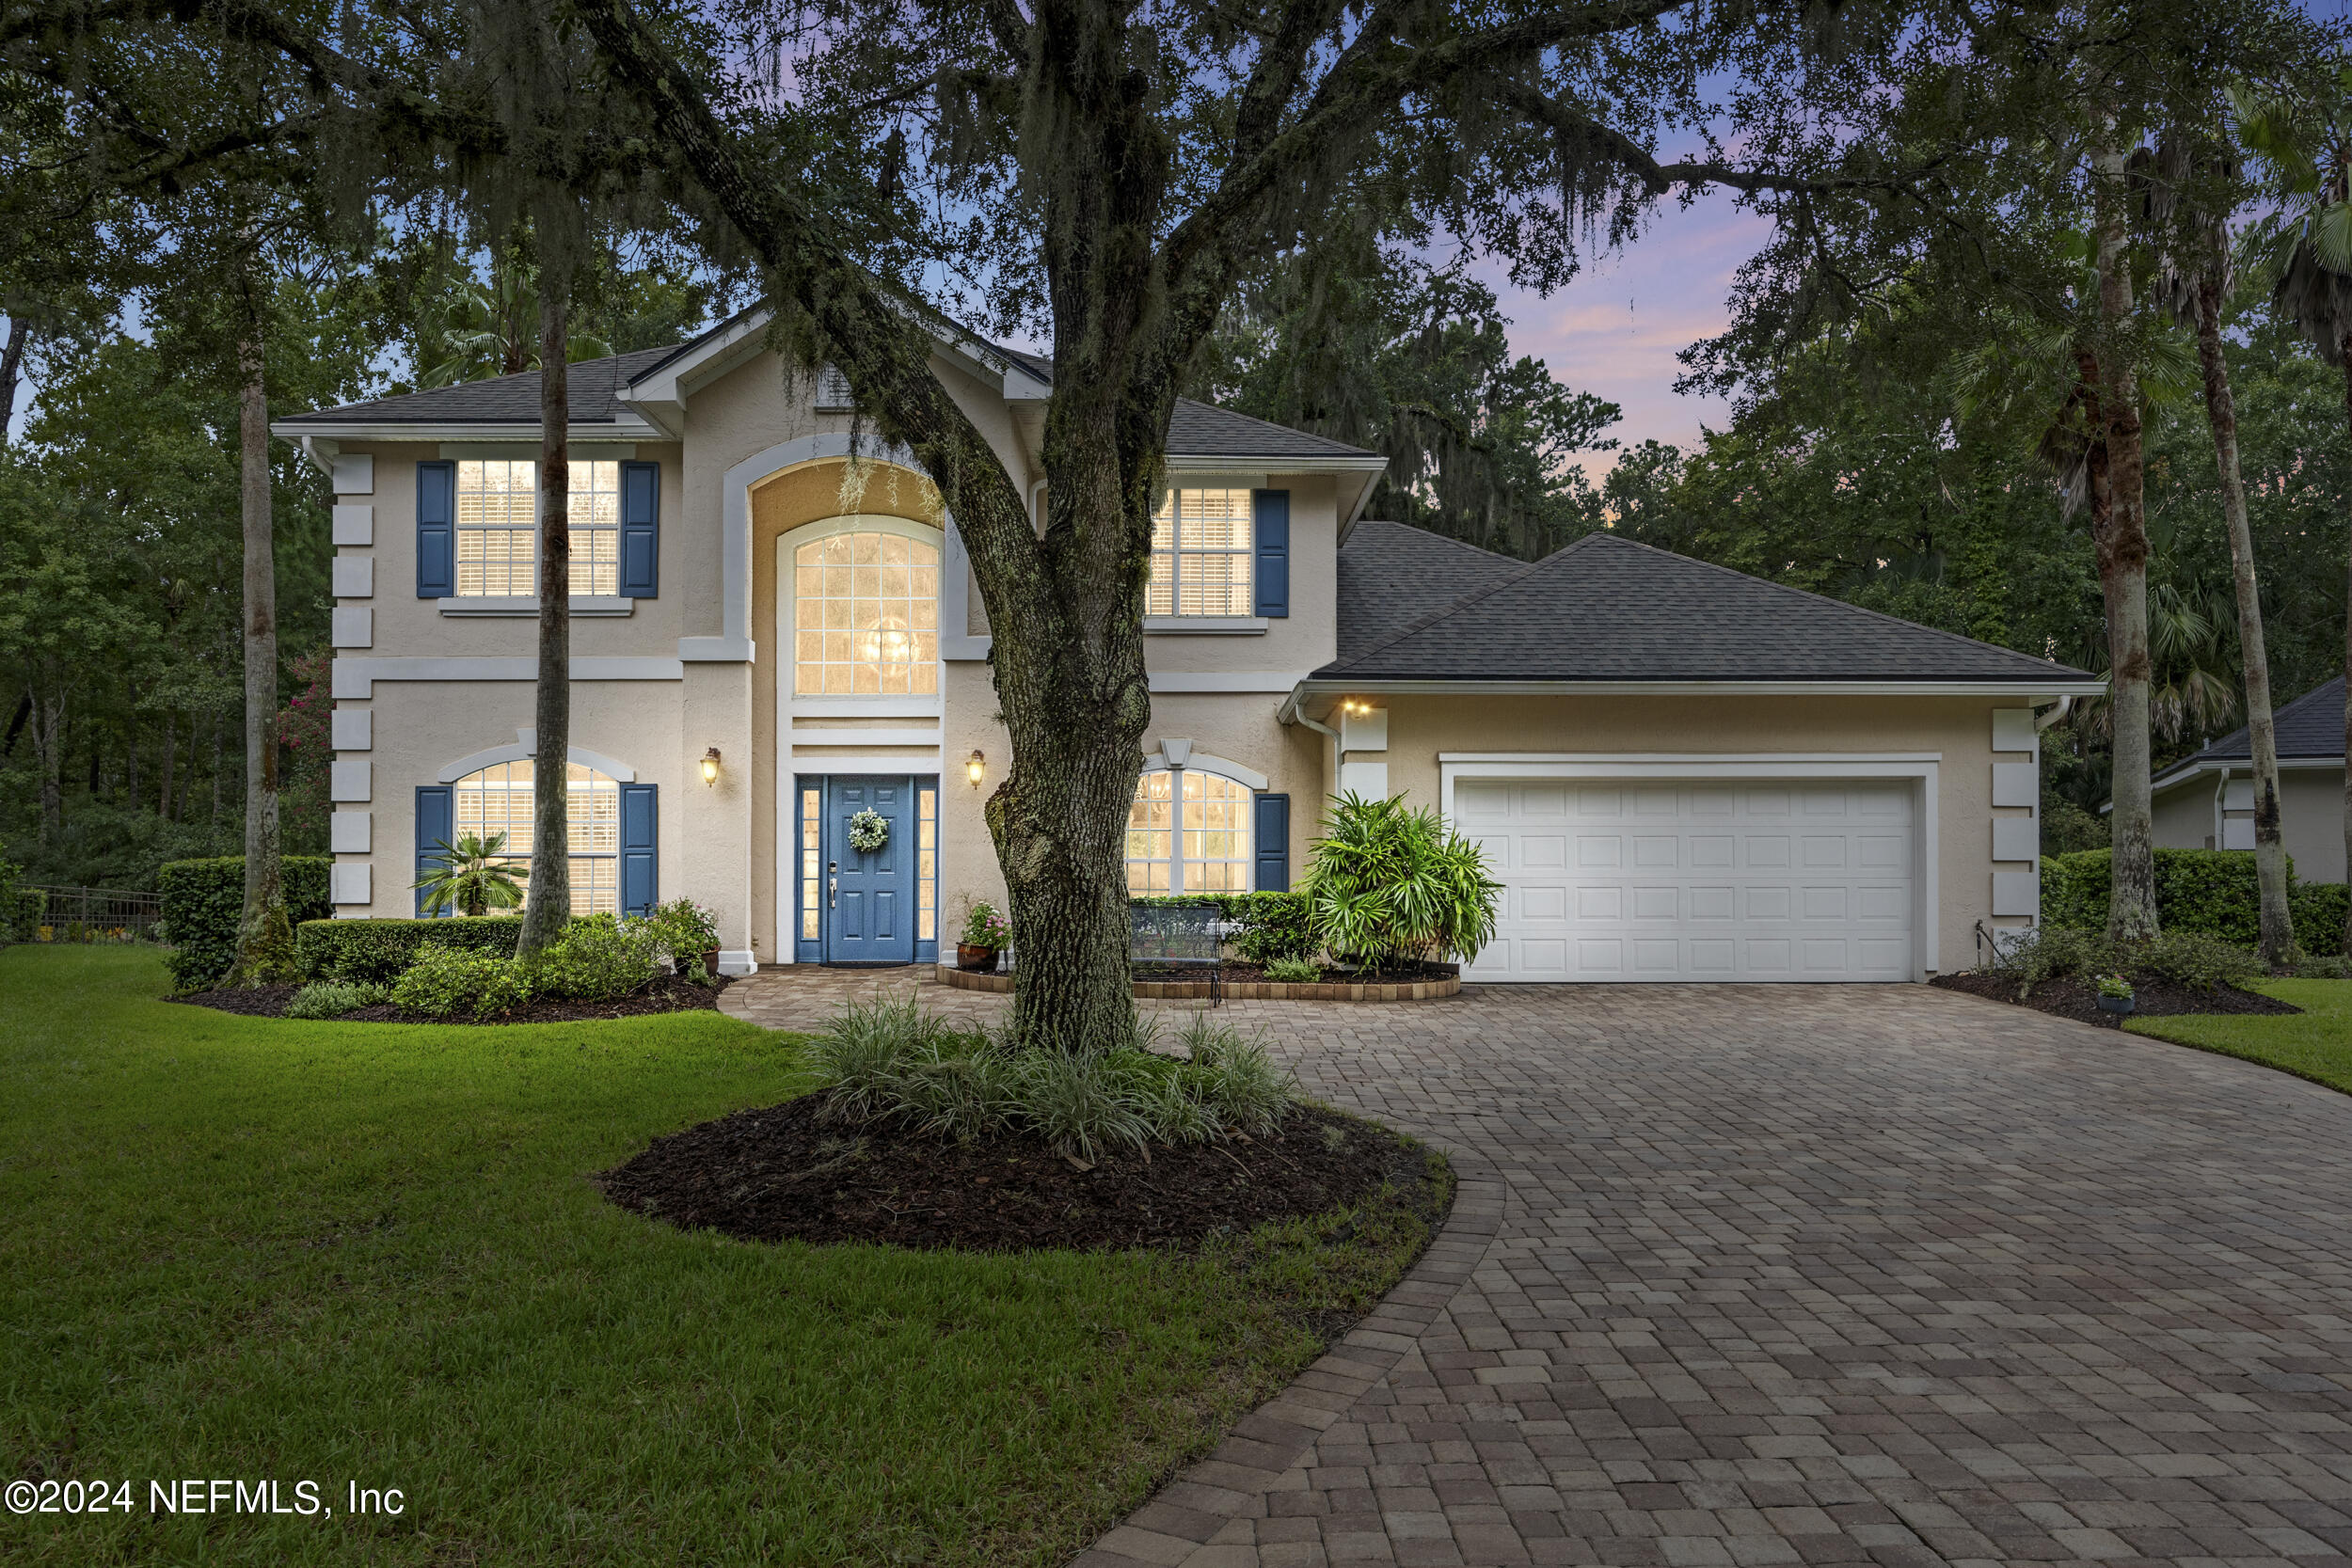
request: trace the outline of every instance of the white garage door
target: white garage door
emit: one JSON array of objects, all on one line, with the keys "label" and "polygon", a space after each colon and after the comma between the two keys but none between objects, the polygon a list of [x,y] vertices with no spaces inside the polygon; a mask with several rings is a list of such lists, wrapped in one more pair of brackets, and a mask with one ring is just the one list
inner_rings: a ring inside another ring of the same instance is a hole
[{"label": "white garage door", "polygon": [[1915,979],[1914,786],[1904,782],[1749,781],[1692,783],[1464,778],[1454,784],[1457,826],[1484,847],[1505,890],[1496,938],[1463,973],[1467,981],[1851,981]]}]

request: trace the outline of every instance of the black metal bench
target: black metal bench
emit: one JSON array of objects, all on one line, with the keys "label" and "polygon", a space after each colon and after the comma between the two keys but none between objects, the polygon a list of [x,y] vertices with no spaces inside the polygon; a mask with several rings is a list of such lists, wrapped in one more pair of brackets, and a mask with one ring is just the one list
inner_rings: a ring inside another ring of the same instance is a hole
[{"label": "black metal bench", "polygon": [[1163,905],[1130,902],[1131,966],[1134,970],[1172,969],[1207,972],[1212,1006],[1221,1006],[1221,943],[1224,924],[1220,911],[1214,906]]}]

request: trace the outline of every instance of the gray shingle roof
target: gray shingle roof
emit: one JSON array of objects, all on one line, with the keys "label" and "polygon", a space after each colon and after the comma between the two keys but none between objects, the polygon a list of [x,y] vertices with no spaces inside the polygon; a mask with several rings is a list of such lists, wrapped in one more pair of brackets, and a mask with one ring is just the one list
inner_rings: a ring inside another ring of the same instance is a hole
[{"label": "gray shingle roof", "polygon": [[[2344,677],[2339,675],[2274,710],[2276,754],[2282,758],[2337,759],[2344,757],[2345,737]],[[2251,761],[2249,729],[2242,727],[2156,775],[2159,782],[2203,763],[2218,761]]]},{"label": "gray shingle roof", "polygon": [[1412,526],[1387,521],[1362,520],[1355,525],[1337,557],[1337,661],[1343,664],[1375,647],[1415,622],[1460,599],[1467,593],[1491,585],[1526,568],[1526,562],[1498,554]]},{"label": "gray shingle roof", "polygon": [[1315,679],[1589,681],[1976,681],[2029,684],[2090,680],[2082,672],[1597,531],[1535,562],[1493,578],[1313,673]]},{"label": "gray shingle roof", "polygon": [[[281,423],[537,424],[540,417],[540,375],[534,371],[293,416]],[[614,392],[676,351],[667,346],[572,364],[567,368],[571,420],[575,425],[614,421],[622,412]]]},{"label": "gray shingle roof", "polygon": [[[283,424],[535,424],[539,419],[539,374],[535,371],[289,417]],[[1308,458],[1377,455],[1333,440],[1186,399],[1180,399],[1171,419],[1168,454],[1183,458]],[[570,365],[571,421],[576,425],[615,421],[623,410],[613,396],[618,388],[651,372],[728,324],[723,323],[685,343]],[[1051,360],[1018,351],[999,350],[1051,381]]]}]

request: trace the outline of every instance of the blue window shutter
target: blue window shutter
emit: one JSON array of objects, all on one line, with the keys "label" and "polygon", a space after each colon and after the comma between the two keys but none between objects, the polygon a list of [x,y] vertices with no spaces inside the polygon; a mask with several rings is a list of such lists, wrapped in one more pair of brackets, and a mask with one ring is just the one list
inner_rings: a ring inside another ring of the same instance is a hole
[{"label": "blue window shutter", "polygon": [[[415,839],[416,879],[421,881],[436,856],[438,845],[443,842],[453,842],[453,790],[450,785],[420,786],[416,789]],[[416,914],[423,916],[423,889],[416,892]],[[454,914],[454,910],[443,909],[442,915]]]},{"label": "blue window shutter", "polygon": [[417,465],[417,597],[435,598],[454,595],[454,547],[453,531],[455,463],[447,461],[427,461]]},{"label": "blue window shutter", "polygon": [[1291,887],[1288,848],[1289,795],[1260,792],[1254,798],[1255,892],[1289,892]]},{"label": "blue window shutter", "polygon": [[646,783],[621,785],[620,888],[621,913],[629,916],[649,916],[658,901],[657,786]]},{"label": "blue window shutter", "polygon": [[1254,532],[1256,541],[1255,613],[1261,617],[1279,618],[1288,616],[1290,493],[1286,490],[1261,489],[1253,492]]},{"label": "blue window shutter", "polygon": [[621,524],[619,593],[624,597],[658,597],[660,464],[651,462],[624,462],[621,466]]}]

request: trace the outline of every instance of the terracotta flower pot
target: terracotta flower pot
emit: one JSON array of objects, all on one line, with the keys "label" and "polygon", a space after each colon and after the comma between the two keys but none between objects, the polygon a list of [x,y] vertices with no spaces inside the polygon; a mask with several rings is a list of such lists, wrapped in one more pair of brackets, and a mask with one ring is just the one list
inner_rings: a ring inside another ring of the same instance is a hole
[{"label": "terracotta flower pot", "polygon": [[997,966],[998,951],[992,947],[971,945],[959,942],[957,946],[957,965],[961,970],[977,973],[993,973]]},{"label": "terracotta flower pot", "polygon": [[720,949],[715,947],[706,951],[701,957],[706,974],[715,977],[719,973]]}]

